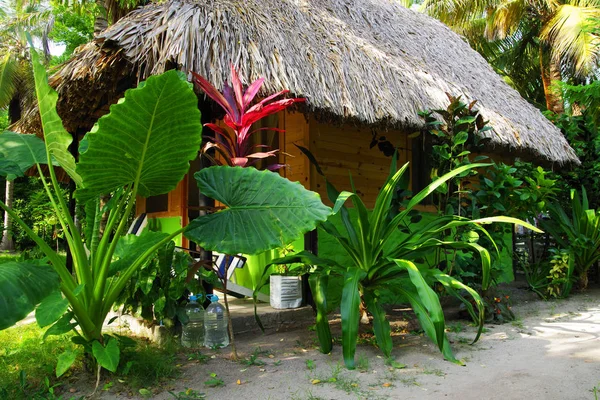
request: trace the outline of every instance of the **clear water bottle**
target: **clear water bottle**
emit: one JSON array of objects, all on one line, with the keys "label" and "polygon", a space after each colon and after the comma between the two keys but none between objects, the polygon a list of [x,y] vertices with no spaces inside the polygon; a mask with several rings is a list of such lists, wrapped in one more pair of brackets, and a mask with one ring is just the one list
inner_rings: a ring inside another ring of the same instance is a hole
[{"label": "clear water bottle", "polygon": [[228,318],[226,309],[218,302],[218,296],[214,295],[209,295],[207,296],[211,303],[206,309],[204,322],[205,322],[204,346],[210,348],[225,347],[229,345],[228,326]]},{"label": "clear water bottle", "polygon": [[204,321],[205,311],[201,304],[197,303],[198,297],[191,294],[189,298],[189,302],[186,306],[185,310],[188,317],[188,322],[183,326],[182,330],[181,343],[183,347],[194,348],[202,346],[204,342]]}]

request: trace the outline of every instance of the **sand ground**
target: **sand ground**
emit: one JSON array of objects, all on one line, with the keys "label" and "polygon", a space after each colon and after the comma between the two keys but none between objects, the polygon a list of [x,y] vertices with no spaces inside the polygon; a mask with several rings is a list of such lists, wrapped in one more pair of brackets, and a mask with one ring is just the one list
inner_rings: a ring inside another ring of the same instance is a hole
[{"label": "sand ground", "polygon": [[[452,331],[448,332],[456,357],[466,362],[466,366],[459,366],[444,360],[433,344],[425,337],[414,332],[410,318],[402,319],[403,312],[395,313],[393,358],[407,367],[399,369],[386,365],[377,348],[364,339],[357,349],[358,369],[351,371],[344,369],[340,343],[336,344],[331,355],[321,354],[316,347],[316,334],[305,327],[284,332],[272,330],[265,334],[245,333],[237,337],[239,353],[246,358],[255,352],[258,365],[247,365],[229,360],[228,349],[203,352],[211,358],[205,364],[182,358],[182,375],[166,389],[173,392],[204,393],[207,399],[457,399],[465,400],[499,399],[543,399],[548,400],[595,399],[594,387],[600,388],[600,289],[594,289],[582,294],[577,294],[566,300],[543,302],[521,290],[513,289],[514,293],[516,321],[502,325],[486,325],[486,332],[475,345],[469,344],[476,331],[465,321],[447,321]],[[101,393],[99,397],[105,399],[130,398],[132,394]],[[167,391],[154,390],[153,399],[174,399]],[[216,388],[205,385],[212,374],[223,383]],[[339,327],[334,322],[334,337],[336,332]]]}]

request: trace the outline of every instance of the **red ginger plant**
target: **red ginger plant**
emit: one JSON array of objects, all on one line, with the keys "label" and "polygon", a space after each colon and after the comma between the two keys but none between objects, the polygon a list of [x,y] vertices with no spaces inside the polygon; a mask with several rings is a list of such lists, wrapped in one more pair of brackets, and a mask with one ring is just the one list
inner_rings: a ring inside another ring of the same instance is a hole
[{"label": "red ginger plant", "polygon": [[[211,83],[199,74],[192,72],[194,83],[201,89],[225,111],[224,123],[234,131],[234,138],[225,129],[213,123],[207,123],[203,125],[214,131],[215,136],[209,138],[212,142],[206,143],[201,151],[206,155],[208,150],[213,148],[221,154],[228,165],[245,167],[250,166],[262,159],[276,156],[279,149],[272,149],[268,146],[260,144],[251,145],[250,137],[258,131],[269,130],[283,133],[283,130],[275,128],[261,128],[250,131],[252,124],[265,117],[283,110],[296,103],[304,102],[306,98],[275,99],[289,92],[289,90],[283,90],[264,99],[252,106],[250,105],[258,93],[265,79],[261,77],[255,81],[244,91],[243,86],[235,68],[231,64],[231,86],[226,82],[222,93],[217,90]],[[283,164],[274,164],[266,167],[271,170],[276,170],[284,166]],[[255,151],[258,149],[265,149],[268,151]],[[219,163],[213,159],[214,163]]]}]

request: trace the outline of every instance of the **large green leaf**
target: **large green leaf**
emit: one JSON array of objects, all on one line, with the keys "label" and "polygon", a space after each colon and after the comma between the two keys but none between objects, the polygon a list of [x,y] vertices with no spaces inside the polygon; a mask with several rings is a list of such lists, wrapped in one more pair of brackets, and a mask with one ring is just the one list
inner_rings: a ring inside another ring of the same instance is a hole
[{"label": "large green leaf", "polygon": [[95,341],[92,344],[92,354],[96,359],[99,365],[108,370],[115,373],[119,363],[120,357],[120,351],[117,340],[110,338],[107,343],[106,347],[102,346],[101,342]]},{"label": "large green leaf", "polygon": [[439,348],[443,351],[445,325],[444,314],[437,295],[431,288],[424,279],[416,265],[409,261],[405,260],[393,260],[399,267],[404,268],[408,271],[410,280],[416,289],[418,294],[420,303],[424,306],[432,322],[435,331],[435,335],[432,340],[436,341]]},{"label": "large green leaf", "polygon": [[50,327],[46,331],[43,336],[43,340],[50,336],[57,335],[61,335],[73,330],[73,328],[77,326],[77,322],[70,322],[73,318],[73,312],[64,313],[63,316]]},{"label": "large green leaf", "polygon": [[57,290],[45,298],[36,309],[35,315],[38,325],[43,328],[44,327],[54,323],[66,313],[69,303],[67,299],[63,298],[61,292]]},{"label": "large green leaf", "polygon": [[327,315],[327,306],[326,295],[329,276],[326,274],[318,274],[314,273],[309,276],[309,283],[316,309],[316,329],[320,347],[320,351],[325,354],[329,354],[332,350],[332,338]]},{"label": "large green leaf", "polygon": [[194,175],[203,194],[223,203],[228,207],[221,211],[198,218],[191,223],[185,235],[207,250],[214,250],[228,254],[256,254],[286,245],[316,227],[317,222],[326,221],[332,210],[322,203],[318,194],[304,189],[300,183],[290,181],[270,171],[260,171],[253,168],[229,167],[211,167],[202,170]]},{"label": "large green leaf", "polygon": [[77,356],[77,353],[71,350],[67,350],[59,356],[57,360],[56,371],[56,376],[59,377],[65,373],[71,366],[74,362]]},{"label": "large green leaf", "polygon": [[138,185],[138,195],[145,197],[166,193],[173,190],[189,169],[189,161],[196,157],[201,143],[201,125],[196,96],[182,73],[172,70],[160,75],[150,77],[144,84],[137,88],[128,90],[123,100],[111,106],[109,114],[99,119],[97,129],[87,134],[88,148],[80,156],[78,171],[83,179],[84,190],[79,190],[77,194],[83,200],[99,195],[109,193],[118,188],[127,185]]},{"label": "large green leaf", "polygon": [[65,130],[56,110],[58,95],[54,89],[48,83],[46,69],[39,60],[39,56],[32,45],[30,51],[33,66],[36,92],[45,140],[48,153],[55,159],[62,168],[79,187],[82,183],[81,177],[76,171],[75,159],[69,151],[69,147],[73,140],[73,136]]},{"label": "large green leaf", "polygon": [[366,275],[365,271],[357,268],[350,268],[345,275],[344,279],[340,309],[342,324],[342,338],[343,356],[346,367],[350,369],[354,369],[355,363],[355,355],[360,315],[360,299],[359,286],[360,282]]},{"label": "large green leaf", "polygon": [[390,358],[393,345],[391,335],[391,330],[389,321],[387,320],[385,311],[383,308],[379,298],[376,294],[370,291],[365,291],[364,298],[367,308],[373,317],[373,328],[377,341],[379,347],[386,357]]},{"label": "large green leaf", "polygon": [[442,342],[441,346],[438,345],[442,353],[447,360],[460,365],[465,365],[462,361],[456,359],[452,352],[448,339],[444,331],[442,334],[442,339],[438,338],[438,334],[437,329],[433,320],[425,305],[423,303],[418,293],[414,290],[403,287],[398,287],[396,290],[407,299],[408,299],[420,323],[422,328],[430,339],[437,343]]},{"label": "large green leaf", "polygon": [[44,143],[41,139],[34,135],[20,134],[8,131],[5,131],[0,134],[0,176],[7,176],[9,180],[13,179],[18,176],[23,176],[26,171],[35,164],[46,164],[47,160],[46,151]]},{"label": "large green leaf", "polygon": [[169,235],[167,233],[150,231],[145,231],[139,236],[132,234],[127,235],[120,238],[117,244],[114,256],[116,257],[116,260],[111,263],[109,269],[109,276],[112,276],[120,272],[128,267],[147,250],[160,242]]},{"label": "large green leaf", "polygon": [[17,262],[8,262],[0,265],[0,330],[7,328],[13,325],[18,321],[26,317],[35,307],[39,303],[52,292],[58,289],[59,283],[58,276],[50,266],[31,263]]}]

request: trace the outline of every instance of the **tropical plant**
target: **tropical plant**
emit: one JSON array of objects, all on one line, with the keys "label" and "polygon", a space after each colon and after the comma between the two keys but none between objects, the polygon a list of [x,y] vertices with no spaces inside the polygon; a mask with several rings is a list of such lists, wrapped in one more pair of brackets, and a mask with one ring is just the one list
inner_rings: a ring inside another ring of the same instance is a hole
[{"label": "tropical plant", "polygon": [[[49,58],[49,50],[48,33],[51,26],[49,22],[50,10],[38,1],[20,1],[11,0],[0,3],[0,109],[8,109],[9,123],[14,123],[21,118],[21,113],[25,106],[33,100],[33,80],[29,60],[25,31],[30,32],[41,41],[46,58]],[[8,214],[4,213],[3,235],[0,244],[0,250],[14,250],[14,241],[12,237],[12,220]],[[5,184],[5,200],[7,204],[12,205],[14,189],[13,180],[7,180]]]},{"label": "tropical plant", "polygon": [[557,170],[557,174],[562,178],[559,182],[563,195],[560,200],[564,207],[570,203],[569,193],[571,188],[586,187],[590,206],[595,209],[600,208],[600,162],[597,157],[600,152],[600,130],[600,86],[597,81],[590,85],[568,88],[566,90],[566,97],[570,104],[578,104],[582,114],[567,113],[560,115],[550,115],[551,119],[560,129],[582,164],[572,164]]},{"label": "tropical plant", "polygon": [[[281,132],[282,130],[275,128],[260,128],[251,131],[252,125],[256,122],[270,115],[281,111],[296,103],[305,102],[304,98],[275,99],[289,92],[287,89],[269,96],[251,107],[251,104],[258,93],[264,81],[264,77],[257,79],[244,90],[240,79],[233,65],[231,65],[231,87],[228,83],[224,84],[223,95],[213,85],[200,75],[192,72],[194,83],[222,108],[225,113],[223,121],[233,132],[233,136],[221,127],[213,123],[203,124],[214,132],[215,136],[210,138],[211,142],[206,143],[203,147],[203,153],[217,164],[221,164],[209,154],[207,150],[214,149],[224,158],[225,165],[246,167],[256,164],[259,160],[276,156],[278,149],[271,149],[267,146],[262,144],[253,145],[250,139],[256,133],[267,130]],[[279,169],[285,165],[276,163],[266,167],[271,170]]]},{"label": "tropical plant", "polygon": [[[489,139],[480,137],[491,128],[474,107],[476,100],[467,105],[461,101],[461,96],[457,97],[446,94],[450,102],[447,108],[420,112],[419,115],[425,120],[425,130],[429,135],[424,139],[432,144],[431,163],[432,167],[431,178],[433,180],[461,166],[471,164],[472,151],[480,151]],[[468,197],[466,188],[470,183],[470,178],[478,174],[475,170],[469,169],[437,188],[435,205],[440,213],[463,215],[469,214],[464,205],[464,200]],[[474,157],[473,162],[481,162],[489,157],[480,155]],[[441,115],[443,120],[439,121],[436,115]]]},{"label": "tropical plant", "polygon": [[[317,308],[316,324],[321,350],[326,353],[331,351],[332,344],[327,315],[327,287],[330,274],[344,277],[341,299],[342,341],[344,362],[348,368],[354,368],[361,298],[373,317],[373,326],[378,345],[386,357],[391,357],[392,345],[390,327],[383,307],[381,294],[388,290],[404,296],[412,306],[425,332],[436,344],[446,359],[458,363],[453,354],[446,336],[444,317],[438,296],[430,286],[436,281],[462,301],[479,327],[475,342],[481,333],[484,316],[484,308],[479,293],[436,268],[418,266],[412,261],[425,256],[438,248],[468,249],[478,254],[481,260],[484,289],[490,284],[490,256],[487,250],[476,243],[477,232],[490,237],[482,225],[494,222],[503,222],[527,224],[514,218],[497,217],[472,220],[452,215],[443,215],[428,223],[415,226],[410,223],[411,211],[439,187],[451,179],[473,168],[485,167],[489,164],[472,164],[459,167],[437,179],[417,194],[400,211],[398,200],[394,195],[399,187],[407,183],[404,179],[408,164],[397,170],[396,157],[393,157],[390,173],[376,200],[375,206],[370,214],[356,192],[339,192],[327,182],[328,194],[334,204],[333,213],[340,213],[347,234],[342,235],[330,221],[321,223],[322,228],[336,239],[342,249],[352,260],[351,264],[343,266],[332,260],[323,259],[305,251],[276,260],[272,264],[304,263],[316,267],[308,278]],[[455,240],[451,233],[464,226],[470,226],[473,234],[467,240]],[[358,218],[353,221],[344,205],[350,199],[358,213]],[[262,282],[265,283],[275,267],[270,264],[264,271]],[[461,290],[473,298],[477,309],[462,295]],[[400,228],[409,230],[407,234],[401,234]]]},{"label": "tropical plant", "polygon": [[574,267],[573,277],[578,280],[580,289],[587,288],[588,279],[587,274],[589,269],[600,260],[600,210],[590,209],[586,191],[582,186],[581,196],[574,189],[570,191],[571,203],[571,216],[569,217],[560,204],[551,204],[549,208],[551,219],[541,221],[542,226],[553,238],[560,248],[568,250],[573,259]]},{"label": "tropical plant", "polygon": [[51,61],[51,65],[57,65],[67,60],[73,53],[77,47],[89,42],[93,39],[95,16],[99,13],[99,9],[95,3],[87,3],[75,9],[57,1],[52,1],[52,13],[54,17],[53,29],[49,33],[49,37],[53,43],[65,45],[65,49],[62,55],[54,56]]},{"label": "tropical plant", "polygon": [[[200,217],[188,226],[170,234],[146,231],[138,236],[123,235],[137,196],[145,197],[170,192],[189,170],[189,161],[196,157],[201,142],[201,127],[197,99],[183,73],[172,70],[153,77],[126,92],[124,99],[112,106],[109,114],[101,118],[80,144],[79,163],[68,150],[72,137],[64,129],[56,111],[57,94],[47,83],[46,73],[35,50],[31,49],[38,102],[45,141],[33,135],[21,135],[10,132],[0,134],[0,174],[9,178],[21,175],[31,166],[35,166],[53,206],[73,259],[73,275],[67,270],[64,260],[54,251],[4,203],[0,205],[37,244],[50,264],[10,263],[2,265],[0,271],[0,329],[6,328],[25,316],[41,302],[35,311],[39,326],[50,326],[47,335],[76,330],[77,340],[97,362],[99,367],[115,372],[119,361],[119,339],[103,334],[103,324],[108,313],[131,278],[162,246],[189,229],[195,241],[208,250],[230,251],[234,248],[250,254],[281,246],[314,227],[317,221],[326,219],[331,210],[321,203],[318,195],[267,171],[225,167],[214,167],[201,170],[195,175],[200,191],[228,206],[224,210]],[[59,188],[55,170],[55,163],[77,184],[76,199],[86,207],[87,224],[84,233],[78,230],[63,198],[57,195]],[[102,236],[99,231],[101,215],[108,212],[108,221]],[[101,208],[99,197],[111,193],[111,200]],[[251,232],[258,231],[256,235],[231,235],[231,232]],[[273,208],[278,209],[277,218],[265,217],[273,215]],[[49,179],[41,168],[46,163]]]},{"label": "tropical plant", "polygon": [[553,254],[549,263],[550,265],[550,269],[546,277],[549,281],[546,288],[547,294],[549,296],[557,298],[563,298],[569,295],[573,284],[574,258],[571,252],[564,249],[552,249],[550,250]]},{"label": "tropical plant", "polygon": [[[538,63],[537,76],[541,78],[548,109],[559,114],[564,110],[561,94],[552,87],[552,82],[560,81],[567,76],[579,77],[588,76],[594,72],[600,55],[597,32],[590,28],[600,13],[600,2],[593,0],[530,1],[514,2],[508,0],[496,2],[488,1],[448,1],[428,0],[423,3],[424,10],[469,38],[472,44],[485,55],[490,46],[482,43],[489,41],[500,41],[500,45],[493,49],[498,56],[513,55],[512,62],[527,61],[534,60],[536,52]],[[530,68],[528,64],[523,64],[522,71]],[[511,61],[503,64],[510,65]],[[523,53],[529,56],[522,57]]]},{"label": "tropical plant", "polygon": [[[197,274],[203,280],[215,283],[208,274],[204,274],[205,269],[201,263],[195,263],[188,253],[181,251],[175,251],[175,242],[171,241],[157,251],[155,256],[141,267],[127,284],[117,300],[116,305],[123,305],[123,312],[140,316],[149,324],[160,322],[168,327],[172,327],[177,319],[184,324],[189,320],[185,310],[189,293],[202,294],[204,290],[200,280],[193,278]],[[117,246],[115,253],[118,257],[127,246]]]}]

